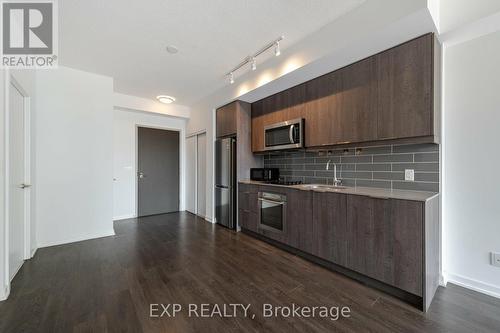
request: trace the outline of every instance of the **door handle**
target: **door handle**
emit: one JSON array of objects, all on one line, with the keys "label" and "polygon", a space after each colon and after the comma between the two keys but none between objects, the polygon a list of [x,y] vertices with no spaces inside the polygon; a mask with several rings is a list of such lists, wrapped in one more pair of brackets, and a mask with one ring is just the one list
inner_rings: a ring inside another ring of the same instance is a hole
[{"label": "door handle", "polygon": [[289,138],[291,143],[294,144],[295,144],[293,132],[294,132],[294,125],[291,125],[289,129]]},{"label": "door handle", "polygon": [[138,178],[141,179],[145,178],[145,176],[143,172],[138,172]]},{"label": "door handle", "polygon": [[29,184],[22,184],[18,187],[22,189],[30,188],[32,186]]}]

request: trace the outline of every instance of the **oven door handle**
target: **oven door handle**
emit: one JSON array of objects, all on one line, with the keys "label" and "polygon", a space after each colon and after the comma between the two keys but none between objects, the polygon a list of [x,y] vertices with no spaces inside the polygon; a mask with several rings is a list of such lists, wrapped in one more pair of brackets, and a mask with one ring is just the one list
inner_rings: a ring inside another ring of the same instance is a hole
[{"label": "oven door handle", "polygon": [[270,200],[262,198],[258,198],[259,201],[265,202],[273,204],[282,205],[286,204],[286,202],[284,201],[278,201]]},{"label": "oven door handle", "polygon": [[295,144],[294,138],[293,136],[294,126],[296,125],[291,125],[289,129],[289,138],[291,143],[294,144]]}]

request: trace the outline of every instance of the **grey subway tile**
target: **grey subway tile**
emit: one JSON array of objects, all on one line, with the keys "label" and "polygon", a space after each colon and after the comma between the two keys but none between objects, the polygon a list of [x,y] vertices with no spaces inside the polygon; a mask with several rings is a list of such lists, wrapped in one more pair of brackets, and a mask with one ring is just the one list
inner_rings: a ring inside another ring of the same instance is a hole
[{"label": "grey subway tile", "polygon": [[437,152],[433,152],[435,153],[419,153],[415,154],[414,162],[439,162],[439,153]]},{"label": "grey subway tile", "polygon": [[391,164],[384,164],[380,163],[378,164],[357,164],[356,167],[356,171],[391,171]]},{"label": "grey subway tile", "polygon": [[343,171],[355,171],[356,169],[356,164],[341,164],[340,166],[340,170]]},{"label": "grey subway tile", "polygon": [[328,183],[328,179],[327,178],[309,177],[305,177],[304,180],[305,183],[308,184],[326,184]]},{"label": "grey subway tile", "polygon": [[397,164],[393,164],[392,167],[392,171],[403,171],[406,169],[412,169],[416,172],[420,171],[425,172],[439,172],[439,164],[437,163],[399,163]]},{"label": "grey subway tile", "polygon": [[357,148],[356,155],[370,155],[387,154],[391,154],[392,150],[392,146],[375,146],[373,147],[367,147]]},{"label": "grey subway tile", "polygon": [[342,164],[347,163],[372,163],[372,156],[370,155],[366,156],[362,155],[360,156],[341,156],[341,162]]},{"label": "grey subway tile", "polygon": [[438,183],[439,181],[439,173],[415,173],[415,181],[432,182],[434,182]]},{"label": "grey subway tile", "polygon": [[344,171],[340,173],[340,178],[362,179],[367,179],[371,180],[372,178],[372,172],[356,172],[348,171]]},{"label": "grey subway tile", "polygon": [[418,191],[422,191],[439,192],[439,183],[416,182],[399,182],[395,181],[394,183],[393,181],[393,189],[413,190]]},{"label": "grey subway tile", "polygon": [[373,162],[376,163],[381,163],[386,162],[384,163],[395,162],[413,162],[413,154],[390,154],[388,155],[377,155],[373,156]]},{"label": "grey subway tile", "polygon": [[407,145],[399,145],[393,146],[393,153],[408,153],[425,152],[438,151],[439,149],[439,145],[435,144],[411,144]]},{"label": "grey subway tile", "polygon": [[376,180],[404,180],[404,172],[373,172],[373,179]]}]

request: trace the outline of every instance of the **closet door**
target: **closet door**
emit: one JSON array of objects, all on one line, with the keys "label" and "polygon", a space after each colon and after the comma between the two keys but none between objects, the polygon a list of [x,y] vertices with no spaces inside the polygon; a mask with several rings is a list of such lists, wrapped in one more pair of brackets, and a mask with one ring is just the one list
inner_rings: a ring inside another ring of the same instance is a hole
[{"label": "closet door", "polygon": [[201,217],[205,218],[206,214],[206,146],[207,148],[206,134],[205,133],[197,135],[197,214]]}]

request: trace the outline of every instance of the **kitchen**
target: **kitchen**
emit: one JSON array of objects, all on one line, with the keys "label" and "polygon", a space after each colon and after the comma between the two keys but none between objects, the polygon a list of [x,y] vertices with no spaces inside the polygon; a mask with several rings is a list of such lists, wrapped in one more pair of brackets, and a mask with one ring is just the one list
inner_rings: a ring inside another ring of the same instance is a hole
[{"label": "kitchen", "polygon": [[439,284],[439,268],[440,200],[439,193],[440,45],[433,33],[429,33],[324,75],[252,103],[237,101],[217,109],[216,118],[215,201],[216,223],[263,240],[402,299],[424,311],[428,310]]}]

